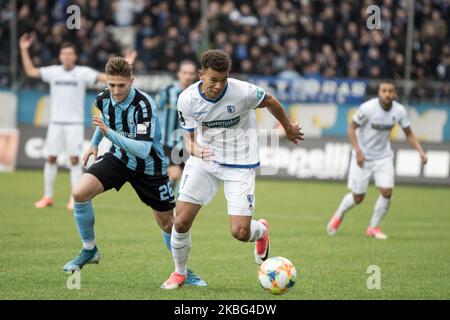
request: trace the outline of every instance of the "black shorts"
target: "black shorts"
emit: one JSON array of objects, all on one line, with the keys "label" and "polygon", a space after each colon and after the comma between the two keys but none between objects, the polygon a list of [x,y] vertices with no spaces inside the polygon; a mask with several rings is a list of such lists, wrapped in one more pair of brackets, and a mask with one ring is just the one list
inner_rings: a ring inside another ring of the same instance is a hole
[{"label": "black shorts", "polygon": [[161,176],[152,176],[135,172],[125,166],[120,160],[116,158],[111,153],[106,153],[103,157],[99,157],[95,163],[86,172],[95,176],[103,185],[105,191],[114,188],[118,191],[128,181],[136,192],[142,202],[149,206],[156,211],[169,211],[175,207],[175,200],[173,192],[171,188],[170,181],[167,175]]},{"label": "black shorts", "polygon": [[[168,165],[171,166],[181,166],[182,170],[183,169],[185,164],[183,160],[182,162],[183,157],[183,149],[179,149],[174,147],[169,147],[164,145],[163,147],[164,153],[168,162]],[[172,156],[173,151],[176,155],[177,150],[178,152],[178,158],[177,155],[175,160]],[[176,162],[173,161],[176,160]],[[181,163],[178,162],[180,162],[181,160]]]}]

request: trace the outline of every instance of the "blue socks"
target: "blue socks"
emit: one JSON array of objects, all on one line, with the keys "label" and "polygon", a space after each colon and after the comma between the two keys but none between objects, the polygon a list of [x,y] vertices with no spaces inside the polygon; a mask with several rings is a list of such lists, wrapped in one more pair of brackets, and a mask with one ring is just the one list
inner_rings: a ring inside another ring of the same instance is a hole
[{"label": "blue socks", "polygon": [[90,243],[94,242],[95,237],[94,228],[95,218],[91,200],[83,203],[74,202],[74,215],[75,219],[78,229],[80,235],[83,242],[83,244]]},{"label": "blue socks", "polygon": [[164,242],[169,251],[171,252],[171,241],[170,243],[171,234],[169,233],[165,233],[167,232],[162,231],[162,234]]}]

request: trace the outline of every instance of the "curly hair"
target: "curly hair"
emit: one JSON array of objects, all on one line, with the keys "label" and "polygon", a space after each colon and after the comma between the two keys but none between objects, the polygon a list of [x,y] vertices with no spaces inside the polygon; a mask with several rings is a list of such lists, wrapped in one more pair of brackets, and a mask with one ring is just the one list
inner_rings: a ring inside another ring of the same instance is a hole
[{"label": "curly hair", "polygon": [[201,67],[205,70],[209,68],[216,71],[221,72],[230,71],[232,62],[228,54],[221,50],[208,50],[202,54],[201,59]]}]

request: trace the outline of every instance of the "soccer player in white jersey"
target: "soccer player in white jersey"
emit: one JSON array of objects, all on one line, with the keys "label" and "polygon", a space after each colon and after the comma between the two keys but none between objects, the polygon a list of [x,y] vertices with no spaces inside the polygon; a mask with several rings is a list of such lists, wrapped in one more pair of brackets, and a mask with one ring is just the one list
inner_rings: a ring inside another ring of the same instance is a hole
[{"label": "soccer player in white jersey", "polygon": [[176,209],[176,215],[171,235],[172,254],[175,262],[175,270],[161,287],[165,289],[174,289],[185,283],[187,271],[188,252],[191,246],[190,230],[195,217],[201,208],[212,200],[222,182],[227,201],[232,235],[238,240],[245,242],[255,242],[255,260],[260,265],[269,255],[269,224],[264,218],[257,221],[252,219],[255,203],[255,168],[259,166],[259,161],[256,118],[254,109],[266,107],[281,122],[289,140],[297,144],[304,138],[298,123],[291,123],[279,101],[261,88],[244,81],[228,78],[231,65],[230,57],[222,50],[209,50],[203,54],[201,60],[200,81],[193,84],[180,94],[177,105],[181,126],[185,130],[184,137],[186,152],[191,155],[187,161],[183,172]]},{"label": "soccer player in white jersey", "polygon": [[353,147],[348,179],[348,188],[352,191],[345,195],[327,227],[328,235],[334,235],[342,222],[346,212],[354,206],[362,202],[367,191],[369,182],[372,176],[380,193],[375,205],[371,221],[366,231],[367,236],[382,240],[387,239],[387,235],[382,232],[380,228],[381,221],[387,212],[390,204],[394,185],[394,168],[389,136],[392,128],[398,123],[403,130],[409,142],[419,153],[422,163],[426,165],[427,157],[411,128],[404,106],[394,100],[396,96],[395,84],[390,81],[384,81],[379,85],[378,97],[370,100],[362,104],[354,115],[348,131],[350,141]]},{"label": "soccer player in white jersey", "polygon": [[[33,41],[32,35],[25,34],[20,37],[20,45],[22,61],[27,76],[48,82],[50,86],[50,101],[51,105],[50,118],[46,140],[48,156],[44,169],[44,196],[34,204],[36,208],[44,208],[53,205],[53,191],[58,169],[57,157],[65,150],[70,160],[70,177],[72,190],[82,173],[82,169],[79,159],[84,138],[84,106],[86,87],[93,84],[97,81],[106,83],[106,75],[88,67],[76,65],[77,55],[75,44],[65,43],[60,47],[59,59],[62,64],[38,68],[34,66],[28,51]],[[136,51],[127,55],[126,59],[132,64],[136,57]],[[73,200],[71,196],[67,205],[68,210],[73,209]]]}]

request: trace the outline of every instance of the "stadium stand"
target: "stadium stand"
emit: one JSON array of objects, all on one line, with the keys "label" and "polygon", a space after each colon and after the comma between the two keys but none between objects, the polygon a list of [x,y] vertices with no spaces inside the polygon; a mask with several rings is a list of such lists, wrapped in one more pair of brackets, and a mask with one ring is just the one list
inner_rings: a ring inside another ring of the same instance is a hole
[{"label": "stadium stand", "polygon": [[[209,1],[207,12],[210,46],[224,50],[232,56],[234,63],[232,71],[238,73],[270,75],[277,75],[288,78],[312,75],[320,75],[327,78],[339,77],[380,79],[385,78],[400,79],[404,77],[406,25],[407,21],[406,0],[367,1],[329,0],[257,0],[253,1]],[[18,1],[19,34],[33,30],[36,38],[31,53],[36,65],[46,65],[57,63],[58,49],[63,40],[74,41],[80,50],[79,63],[102,70],[108,58],[134,46],[140,53],[134,69],[138,75],[158,70],[174,72],[182,59],[196,59],[201,49],[201,38],[205,23],[201,21],[200,0],[177,0],[171,1],[133,0],[95,1],[39,0],[35,1]],[[413,51],[412,78],[419,81],[436,80],[450,81],[450,3],[445,0],[416,0]],[[11,15],[8,1],[0,1],[0,41],[4,46],[0,54],[0,65],[9,65],[9,22]],[[81,29],[72,31],[65,28],[66,13],[60,9],[73,3],[80,7],[82,16]],[[381,7],[382,30],[370,30],[366,28],[367,6],[377,4]],[[0,84],[8,84],[8,75],[2,74]]]}]

